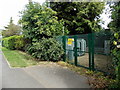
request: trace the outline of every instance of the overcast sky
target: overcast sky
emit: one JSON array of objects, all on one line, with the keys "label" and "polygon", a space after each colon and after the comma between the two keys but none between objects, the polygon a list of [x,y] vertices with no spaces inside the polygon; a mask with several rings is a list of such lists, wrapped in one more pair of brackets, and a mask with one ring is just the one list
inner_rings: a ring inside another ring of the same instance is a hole
[{"label": "overcast sky", "polygon": [[[20,16],[19,11],[22,11],[27,3],[28,3],[29,0],[0,0],[0,29],[3,29],[5,25],[6,26],[10,20],[10,17],[13,17],[14,22],[16,25],[19,19],[19,14]],[[31,0],[34,1],[42,3],[46,0]]]},{"label": "overcast sky", "polygon": [[111,17],[112,13],[111,15],[111,9],[108,4],[107,6],[106,4],[104,11],[103,9],[103,13],[99,16],[101,16],[100,19],[105,23],[101,25],[103,26],[101,27],[107,28],[105,29],[109,28],[107,26],[111,21],[112,20]]},{"label": "overcast sky", "polygon": [[[19,14],[20,16],[19,11],[22,11],[27,3],[28,3],[29,0],[1,0],[0,3],[0,29],[3,29],[5,25],[6,26],[10,20],[10,17],[12,17],[14,21],[14,22],[16,25],[19,19]],[[108,15],[109,17],[110,13],[104,14],[106,13],[104,13],[101,18],[102,18],[106,23],[102,26],[106,28],[107,23],[111,22],[110,21],[110,19],[108,19]],[[31,0],[33,1],[40,2],[38,3],[42,3],[46,0]],[[109,13],[109,10],[108,11]]]}]

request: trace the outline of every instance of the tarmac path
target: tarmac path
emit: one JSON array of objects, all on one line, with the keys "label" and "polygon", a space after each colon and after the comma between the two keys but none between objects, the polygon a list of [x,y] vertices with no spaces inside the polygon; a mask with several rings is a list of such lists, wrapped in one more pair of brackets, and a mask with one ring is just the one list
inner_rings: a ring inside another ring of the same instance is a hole
[{"label": "tarmac path", "polygon": [[57,65],[50,66],[42,65],[30,67],[24,68],[12,68],[10,67],[2,53],[2,51],[0,51],[0,64],[2,60],[2,88],[90,88],[90,86],[89,85],[86,77],[78,75],[78,74],[70,70]]}]

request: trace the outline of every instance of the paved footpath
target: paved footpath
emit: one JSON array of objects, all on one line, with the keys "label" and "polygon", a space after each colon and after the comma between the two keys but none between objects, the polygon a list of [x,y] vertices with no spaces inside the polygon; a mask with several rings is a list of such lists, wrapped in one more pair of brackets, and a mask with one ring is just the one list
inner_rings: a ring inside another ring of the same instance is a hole
[{"label": "paved footpath", "polygon": [[10,68],[2,54],[1,50],[0,52],[0,60],[2,60],[2,88],[90,88],[90,87],[87,82],[87,78],[83,76],[81,76],[72,71],[68,69],[62,68],[62,67],[57,65],[49,66],[41,65],[32,67],[22,68]]}]

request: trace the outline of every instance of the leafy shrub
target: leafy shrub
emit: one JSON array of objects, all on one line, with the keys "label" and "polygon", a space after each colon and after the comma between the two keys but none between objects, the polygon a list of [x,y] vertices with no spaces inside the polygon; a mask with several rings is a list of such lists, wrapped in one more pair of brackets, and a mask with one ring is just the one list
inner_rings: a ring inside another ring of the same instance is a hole
[{"label": "leafy shrub", "polygon": [[64,52],[62,46],[53,38],[46,39],[44,38],[38,42],[34,43],[32,44],[34,45],[29,46],[27,49],[28,53],[33,54],[31,55],[39,59],[43,60],[52,61],[56,61],[60,60],[60,59]]},{"label": "leafy shrub", "polygon": [[26,46],[25,52],[28,52],[26,53],[33,55],[31,54],[35,52],[35,47],[32,45],[30,44]]},{"label": "leafy shrub", "polygon": [[[120,48],[117,47],[118,44],[119,46],[120,40],[120,33],[114,33],[114,36],[111,40],[112,44],[113,43],[111,52],[112,52],[113,59],[113,63],[114,67],[116,70],[115,75],[116,73],[116,78],[118,81],[119,83],[120,81]],[[120,87],[120,82],[119,85]]]},{"label": "leafy shrub", "polygon": [[119,84],[118,80],[114,80],[110,81],[110,83],[108,87],[110,89],[115,89],[120,88],[120,84]]},{"label": "leafy shrub", "polygon": [[[118,81],[119,83],[120,81],[120,48],[116,46],[120,45],[120,22],[119,24],[120,18],[120,11],[119,13],[120,9],[120,2],[115,3],[113,6],[111,6],[113,10],[112,15],[112,20],[109,25],[108,25],[110,29],[113,33],[113,38],[112,39],[113,45],[112,49],[113,61],[115,63],[114,67],[116,68],[116,78]],[[120,87],[120,82],[119,85]]]},{"label": "leafy shrub", "polygon": [[8,42],[7,38],[3,38],[2,41],[2,45],[3,47],[7,47],[8,46],[7,42],[8,44],[7,40]]},{"label": "leafy shrub", "polygon": [[12,50],[16,49],[23,50],[27,42],[25,41],[27,41],[22,35],[20,36],[15,35],[13,36],[7,37],[2,39],[2,46],[3,46],[7,48]]},{"label": "leafy shrub", "polygon": [[26,43],[25,44],[25,39],[22,35],[20,36],[16,36],[15,39],[15,48],[21,50],[23,50]]},{"label": "leafy shrub", "polygon": [[3,46],[9,49],[14,50],[15,48],[15,37],[17,36],[9,36],[11,37],[3,38]]}]

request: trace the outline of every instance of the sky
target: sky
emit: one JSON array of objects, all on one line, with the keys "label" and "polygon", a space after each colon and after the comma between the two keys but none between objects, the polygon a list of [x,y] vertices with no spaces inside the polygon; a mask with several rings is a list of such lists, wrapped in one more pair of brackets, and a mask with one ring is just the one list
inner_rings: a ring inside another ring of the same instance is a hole
[{"label": "sky", "polygon": [[[10,21],[10,17],[12,17],[14,21],[14,22],[16,25],[19,19],[19,14],[20,16],[19,11],[22,11],[27,3],[28,3],[29,0],[0,0],[0,29],[3,29],[4,27],[4,26],[8,25],[9,21]],[[31,0],[33,1],[41,3],[42,3],[46,0]]]},{"label": "sky", "polygon": [[[19,18],[19,14],[20,16],[19,11],[22,11],[27,3],[28,3],[29,0],[1,0],[0,3],[0,29],[4,29],[4,26],[8,25],[9,21],[10,21],[10,17],[12,17],[15,24],[17,24],[18,21],[20,17]],[[102,25],[102,27],[107,28],[107,24],[112,20],[107,17],[110,17],[108,16],[112,14],[109,13],[109,8],[107,5],[106,7],[108,11],[107,13],[105,12],[101,15],[101,19],[106,22],[105,23],[105,24]],[[41,3],[42,3],[46,0],[31,0],[33,1]]]},{"label": "sky", "polygon": [[110,5],[106,5],[104,11],[103,9],[103,13],[99,16],[102,16],[100,18],[104,23],[100,25],[104,28],[107,29],[108,28],[107,25],[112,21],[111,17],[112,13],[111,15],[111,10],[109,6]]}]

